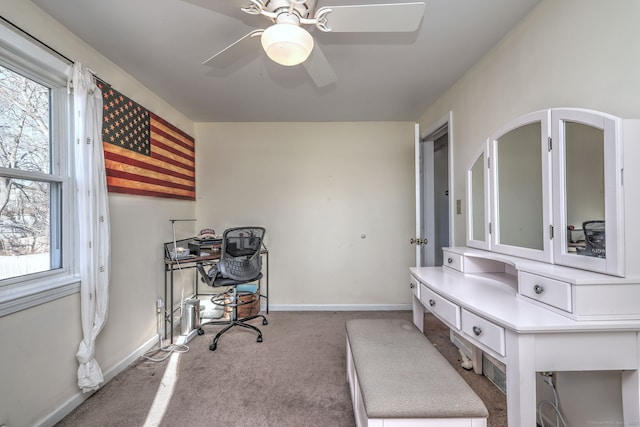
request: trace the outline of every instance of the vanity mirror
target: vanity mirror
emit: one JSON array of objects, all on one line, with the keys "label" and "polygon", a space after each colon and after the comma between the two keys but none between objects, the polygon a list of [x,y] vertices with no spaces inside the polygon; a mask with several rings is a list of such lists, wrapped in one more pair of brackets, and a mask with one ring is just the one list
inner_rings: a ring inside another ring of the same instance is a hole
[{"label": "vanity mirror", "polygon": [[494,251],[536,260],[552,262],[552,250],[549,238],[550,225],[549,197],[548,193],[549,183],[550,160],[546,145],[549,129],[549,116],[547,112],[536,112],[523,117],[511,123],[489,138],[491,179],[492,184],[490,189],[492,221],[491,246]]},{"label": "vanity mirror", "polygon": [[622,171],[622,160],[619,156],[618,144],[620,123],[614,117],[586,110],[558,109],[552,111],[552,124],[554,201],[554,224],[559,232],[554,239],[555,263],[617,275],[624,275],[621,255],[623,250],[621,177]]},{"label": "vanity mirror", "polygon": [[606,241],[603,227],[605,214],[604,197],[605,192],[604,183],[604,139],[603,130],[585,124],[573,122],[564,122],[565,174],[565,197],[567,229],[571,231],[571,239],[567,236],[567,241],[564,250],[568,253],[584,256],[593,256],[606,259]]},{"label": "vanity mirror", "polygon": [[551,109],[528,114],[509,123],[489,138],[467,171],[467,246],[524,258],[620,276],[625,275],[624,242],[625,232],[624,228],[622,136],[624,121],[599,112],[579,109]]},{"label": "vanity mirror", "polygon": [[481,249],[490,249],[490,238],[487,219],[489,210],[488,185],[488,168],[486,167],[487,157],[485,152],[487,146],[483,146],[481,151],[478,155],[467,173],[467,204],[469,213],[467,217],[467,245],[473,247]]}]

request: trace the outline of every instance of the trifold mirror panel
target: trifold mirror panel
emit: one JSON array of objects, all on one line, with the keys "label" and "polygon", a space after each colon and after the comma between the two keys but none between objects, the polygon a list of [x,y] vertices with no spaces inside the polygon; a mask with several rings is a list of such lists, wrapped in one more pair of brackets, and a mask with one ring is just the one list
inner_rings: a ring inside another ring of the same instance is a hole
[{"label": "trifold mirror panel", "polygon": [[[638,132],[638,121],[627,121],[599,112],[581,109],[549,109],[528,114],[510,122],[489,137],[472,159],[466,177],[468,214],[467,223],[467,246],[515,256],[625,277],[625,234],[636,232],[638,227],[625,221],[625,189],[622,181],[624,172],[622,151],[625,139],[629,145]],[[632,210],[638,204],[634,201],[630,205]],[[625,225],[632,228],[624,231]]]}]

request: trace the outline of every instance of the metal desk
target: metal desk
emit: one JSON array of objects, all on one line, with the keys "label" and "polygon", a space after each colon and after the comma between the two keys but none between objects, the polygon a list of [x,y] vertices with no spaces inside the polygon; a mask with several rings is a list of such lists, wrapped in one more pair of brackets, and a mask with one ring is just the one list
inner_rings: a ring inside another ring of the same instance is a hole
[{"label": "metal desk", "polygon": [[[187,258],[179,260],[174,260],[165,256],[164,261],[164,337],[170,336],[170,343],[174,343],[174,313],[176,309],[174,302],[174,272],[176,268],[184,269],[195,268],[198,262],[215,262],[220,259],[220,252],[218,251],[210,255],[202,256],[191,256]],[[266,307],[266,313],[269,314],[269,252],[263,243],[263,248],[260,253],[265,256],[266,265],[265,284],[265,293],[263,293],[262,279],[259,280],[260,288],[260,298],[265,299]],[[199,293],[199,284],[198,275],[196,274],[194,287],[195,297],[202,295],[210,295],[212,294]]]}]

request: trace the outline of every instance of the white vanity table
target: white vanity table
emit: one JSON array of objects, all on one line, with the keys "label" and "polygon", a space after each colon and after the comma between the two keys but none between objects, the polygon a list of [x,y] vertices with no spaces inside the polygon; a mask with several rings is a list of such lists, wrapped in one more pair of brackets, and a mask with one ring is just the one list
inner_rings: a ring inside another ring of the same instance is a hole
[{"label": "white vanity table", "polygon": [[[640,124],[585,110],[558,109],[532,113],[514,121],[489,138],[470,167],[467,176],[467,247],[446,248],[443,255],[444,267],[411,267],[414,322],[422,331],[425,309],[431,312],[480,351],[485,352],[506,365],[508,426],[536,426],[536,372],[621,370],[624,425],[638,425],[640,417],[640,252],[631,244],[640,240],[640,178]],[[588,220],[601,220],[606,230],[599,237],[603,247],[596,250],[590,247],[589,235],[577,248],[567,231],[574,224],[579,228]]]}]

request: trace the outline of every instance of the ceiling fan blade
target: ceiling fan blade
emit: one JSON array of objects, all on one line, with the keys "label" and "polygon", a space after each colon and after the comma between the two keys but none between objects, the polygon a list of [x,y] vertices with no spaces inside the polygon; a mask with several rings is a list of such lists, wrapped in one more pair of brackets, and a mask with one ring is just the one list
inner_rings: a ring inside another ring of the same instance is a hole
[{"label": "ceiling fan blade", "polygon": [[203,65],[207,65],[219,68],[224,68],[230,65],[234,62],[247,55],[256,51],[257,46],[259,45],[260,39],[259,35],[265,30],[259,29],[251,32],[203,62]]},{"label": "ceiling fan blade", "polygon": [[[315,15],[320,16],[326,13],[326,26],[333,32],[412,32],[417,30],[424,14],[425,2],[412,2],[410,3],[380,4],[361,5],[327,6],[318,9]],[[329,8],[330,12],[325,12]]]},{"label": "ceiling fan blade", "polygon": [[316,43],[310,57],[302,64],[314,82],[316,86],[320,88],[331,84],[337,81],[337,77],[333,69],[322,51]]}]

